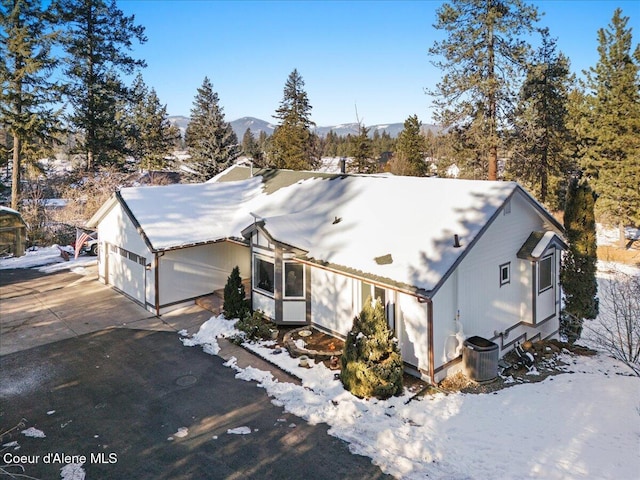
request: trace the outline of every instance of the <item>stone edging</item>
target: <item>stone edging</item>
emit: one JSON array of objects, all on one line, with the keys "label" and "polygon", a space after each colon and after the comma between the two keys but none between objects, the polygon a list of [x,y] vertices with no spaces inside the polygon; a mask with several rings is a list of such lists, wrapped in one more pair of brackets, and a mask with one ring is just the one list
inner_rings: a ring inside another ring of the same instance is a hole
[{"label": "stone edging", "polygon": [[293,358],[296,358],[304,355],[317,360],[328,360],[332,357],[340,357],[342,353],[341,351],[321,351],[299,348],[292,339],[292,335],[304,330],[317,330],[309,326],[306,326],[289,331],[284,335],[283,342],[285,347]]}]

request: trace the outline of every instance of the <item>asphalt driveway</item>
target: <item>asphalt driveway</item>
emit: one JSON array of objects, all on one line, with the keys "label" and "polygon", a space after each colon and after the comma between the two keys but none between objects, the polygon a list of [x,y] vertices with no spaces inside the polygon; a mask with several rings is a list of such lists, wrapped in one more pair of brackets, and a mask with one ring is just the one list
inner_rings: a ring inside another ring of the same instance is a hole
[{"label": "asphalt driveway", "polygon": [[[223,359],[182,345],[175,331],[185,328],[193,332],[208,314],[194,309],[158,319],[91,278],[68,273],[28,278],[1,273],[0,290],[0,435],[0,465],[17,464],[5,470],[43,479],[61,478],[61,467],[82,460],[87,479],[231,479],[242,478],[323,479],[385,478],[369,458],[351,455],[345,442],[328,435],[326,425],[313,426],[273,405],[265,392],[253,383],[235,379],[235,371],[223,366]],[[94,294],[85,296],[78,293],[92,290]],[[20,432],[34,432],[35,438]],[[21,422],[19,429],[10,430]]]}]

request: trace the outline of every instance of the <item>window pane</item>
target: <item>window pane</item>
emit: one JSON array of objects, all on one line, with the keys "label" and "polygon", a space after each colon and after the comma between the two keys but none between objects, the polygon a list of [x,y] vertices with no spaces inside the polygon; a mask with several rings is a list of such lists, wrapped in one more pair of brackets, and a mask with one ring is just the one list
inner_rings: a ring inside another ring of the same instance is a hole
[{"label": "window pane", "polygon": [[265,260],[256,257],[255,279],[255,283],[256,287],[267,292],[272,293],[274,292],[274,264]]},{"label": "window pane", "polygon": [[285,297],[304,297],[304,267],[302,264],[294,263],[285,263],[284,273],[285,271]]},{"label": "window pane", "polygon": [[361,285],[361,304],[363,308],[366,304],[367,300],[371,301],[371,293],[372,285],[364,282],[362,282]]},{"label": "window pane", "polygon": [[539,293],[552,287],[552,278],[553,274],[552,263],[553,258],[554,257],[550,256],[543,259],[539,262]]},{"label": "window pane", "polygon": [[500,284],[501,286],[509,283],[510,281],[510,264],[504,264],[500,266]]},{"label": "window pane", "polygon": [[386,293],[385,289],[376,286],[374,289],[374,294],[375,300],[380,299],[382,305],[386,307]]}]

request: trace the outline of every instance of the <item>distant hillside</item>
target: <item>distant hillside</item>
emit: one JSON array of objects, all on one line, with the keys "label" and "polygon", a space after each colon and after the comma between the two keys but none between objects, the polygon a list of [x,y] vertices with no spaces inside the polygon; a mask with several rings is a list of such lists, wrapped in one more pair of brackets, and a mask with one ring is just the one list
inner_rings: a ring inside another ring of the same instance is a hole
[{"label": "distant hillside", "polygon": [[187,126],[188,126],[190,119],[189,117],[181,116],[169,116],[168,119],[171,124],[178,127],[180,131],[183,138],[184,138]]},{"label": "distant hillside", "polygon": [[259,136],[261,131],[263,131],[269,136],[273,134],[276,126],[268,122],[252,117],[243,117],[241,118],[230,122],[230,123],[240,142],[241,141],[247,129],[250,129],[255,138]]},{"label": "distant hillside", "polygon": [[[272,135],[276,125],[266,121],[252,117],[243,117],[241,118],[230,122],[230,123],[240,142],[247,129],[250,129],[256,139],[262,130],[268,135]],[[358,123],[348,123],[331,126],[324,126],[316,127],[316,132],[321,136],[326,136],[330,130],[340,136],[354,135],[358,133]],[[386,132],[393,138],[397,137],[403,129],[403,123],[393,123],[389,124],[367,125],[371,137],[377,130],[379,133]],[[180,128],[183,136],[189,121],[189,117],[179,116],[170,116],[169,121]],[[436,134],[440,129],[437,125],[423,124],[422,128],[423,132],[431,131]]]}]

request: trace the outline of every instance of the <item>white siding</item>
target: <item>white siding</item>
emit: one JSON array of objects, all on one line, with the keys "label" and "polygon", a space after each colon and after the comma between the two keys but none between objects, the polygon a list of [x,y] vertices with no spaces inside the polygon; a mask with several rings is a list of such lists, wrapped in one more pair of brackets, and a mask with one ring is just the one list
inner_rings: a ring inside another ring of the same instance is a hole
[{"label": "white siding", "polygon": [[252,301],[253,309],[262,311],[267,317],[271,319],[275,319],[275,302],[274,298],[264,295],[254,290],[252,296]]},{"label": "white siding", "polygon": [[[436,369],[452,359],[454,349],[460,346],[456,339],[476,335],[495,340],[501,347],[517,337],[527,335],[530,339],[538,331],[524,324],[511,332],[506,340],[496,335],[522,322],[533,323],[532,313],[532,278],[531,263],[515,256],[532,231],[549,228],[519,192],[511,199],[511,214],[500,213],[441,288],[434,297],[434,357]],[[510,283],[500,285],[500,265],[510,262]],[[557,328],[557,320],[551,322]]]},{"label": "white siding", "polygon": [[211,293],[215,290],[224,288],[228,277],[235,266],[239,266],[241,278],[246,278],[250,277],[250,251],[248,247],[229,242],[221,242],[212,244],[196,246],[167,252],[160,256],[159,263],[160,267],[159,271],[160,305],[166,305],[191,299]]},{"label": "white siding", "polygon": [[119,204],[115,204],[100,223],[98,228],[100,245],[98,261],[98,271],[100,280],[117,288],[133,298],[142,304],[153,303],[154,296],[153,285],[153,274],[140,265],[117,253],[110,252],[107,245],[115,245],[146,259],[147,264],[151,262],[153,256],[128,216]]},{"label": "white siding", "polygon": [[396,298],[396,335],[398,339],[403,361],[427,373],[429,368],[428,312],[426,303],[419,303],[417,298],[413,296],[401,293],[397,293]]},{"label": "white siding", "polygon": [[282,321],[285,323],[305,323],[306,319],[306,303],[303,299],[302,301],[283,301],[283,316]]},{"label": "white siding", "polygon": [[352,326],[353,318],[358,313],[354,311],[354,287],[354,280],[348,277],[317,268],[311,268],[311,322],[325,329],[346,336]]}]

